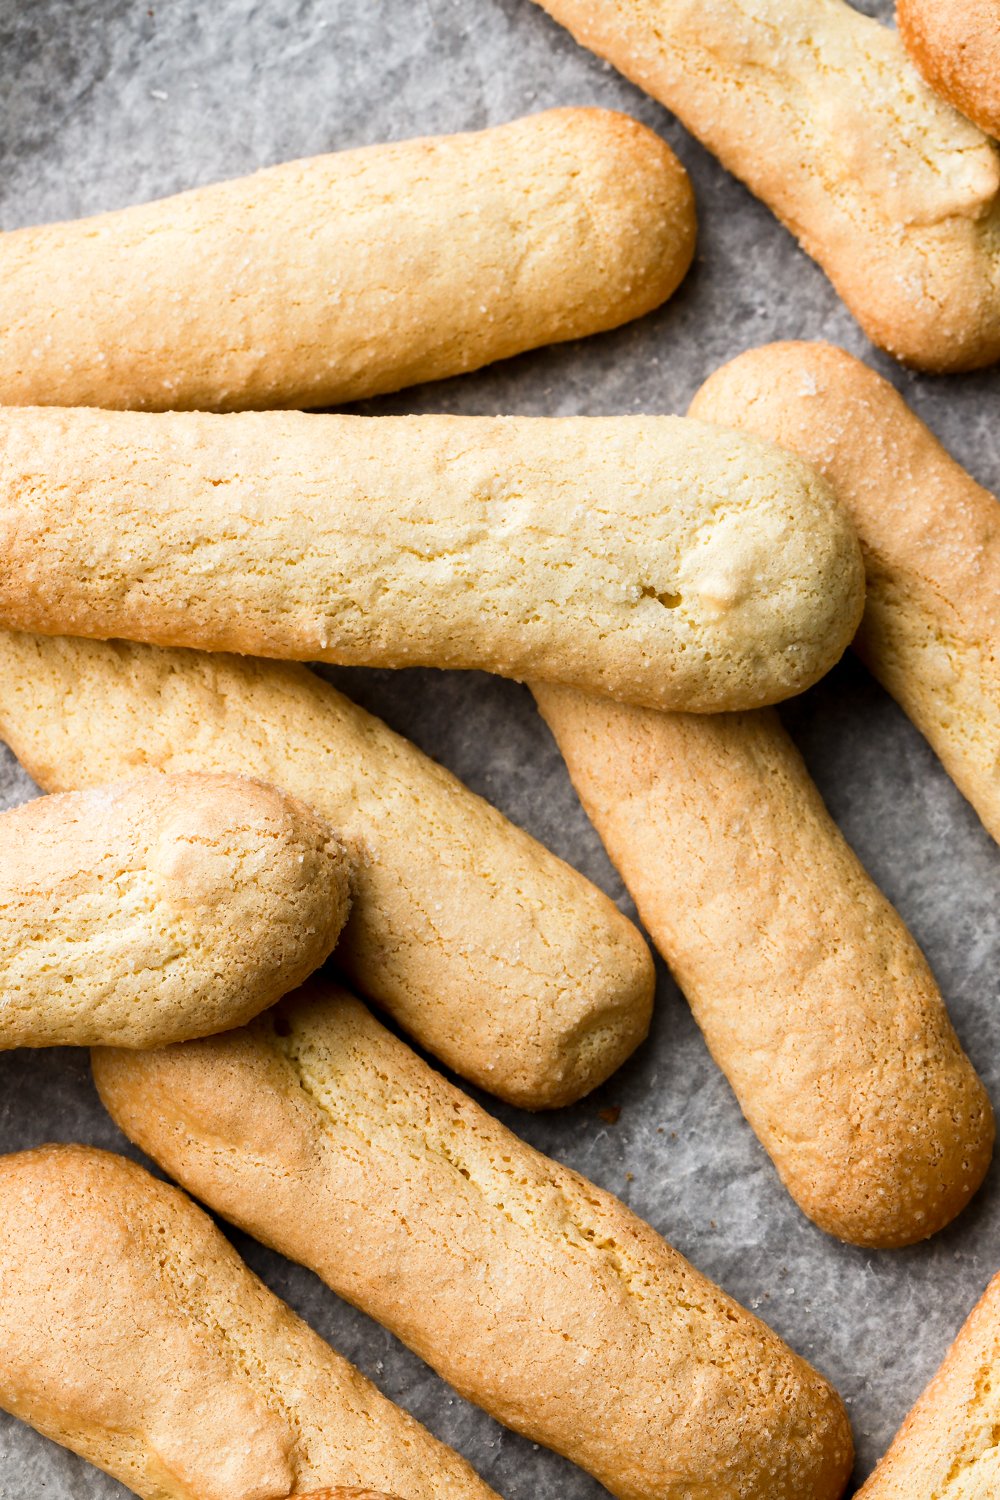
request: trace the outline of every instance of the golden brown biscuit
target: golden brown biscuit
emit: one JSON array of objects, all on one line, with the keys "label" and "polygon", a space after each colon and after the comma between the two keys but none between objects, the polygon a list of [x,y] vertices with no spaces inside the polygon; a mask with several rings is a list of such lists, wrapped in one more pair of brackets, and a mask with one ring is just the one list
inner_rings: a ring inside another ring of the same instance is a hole
[{"label": "golden brown biscuit", "polygon": [[304,668],[190,652],[0,632],[0,732],[38,784],[51,791],[90,786],[148,769],[225,771],[252,775],[290,790],[336,827],[352,853],[352,911],[337,949],[337,965],[447,1065],[502,1097],[528,1108],[562,1106],[590,1090],[611,1073],[647,1034],[655,978],[650,953],[638,932],[605,895],[405,740]]},{"label": "golden brown biscuit", "polygon": [[961,1329],[932,1380],[911,1411],[875,1471],[857,1493],[856,1500],[991,1500],[1000,1493],[1000,1379],[1000,1274],[993,1279]]},{"label": "golden brown biscuit", "polygon": [[0,235],[0,403],[225,409],[332,405],[473,369],[530,348],[606,330],[646,313],[671,295],[689,267],[695,240],[695,209],[687,174],[663,140],[629,117],[602,109],[556,109],[482,132],[400,142],[298,161],[124,211]]},{"label": "golden brown biscuit", "polygon": [[864,617],[855,644],[866,663],[920,729],[994,838],[1000,840],[1000,504],[954,461],[888,382],[842,350],[824,344],[782,343],[750,351],[715,372],[697,394],[691,409],[708,419],[759,433],[800,454],[822,471],[857,526],[866,562],[867,596]]},{"label": "golden brown biscuit", "polygon": [[103,1101],[124,1131],[213,1209],[316,1272],[334,1289],[391,1329],[467,1397],[519,1432],[581,1464],[622,1500],[688,1500],[693,1495],[739,1496],[746,1500],[833,1500],[851,1469],[851,1439],[843,1407],[831,1388],[767,1328],[712,1284],[612,1196],[526,1145],[427,1066],[346,993],[318,981],[250,1027],[220,1039],[141,1054],[95,1051],[94,1073]]},{"label": "golden brown biscuit", "polygon": [[535,687],[536,700],[564,755],[574,787],[638,907],[643,923],[688,998],[710,1050],[732,1085],[743,1110],[797,1204],[823,1229],[853,1243],[876,1247],[902,1246],[930,1235],[954,1217],[979,1185],[990,1162],[994,1132],[990,1100],[956,1038],[928,964],[896,911],[874,885],[834,825],[795,748],[772,713],[710,716],[666,715],[621,706],[563,689]]},{"label": "golden brown biscuit", "polygon": [[66,1045],[154,1046],[240,1026],[295,987],[327,958],[348,915],[348,859],[329,829],[306,805],[270,786],[232,776],[149,776],[91,790],[41,798],[0,815],[0,1048]]},{"label": "golden brown biscuit", "polygon": [[837,660],[855,631],[863,605],[863,569],[853,528],[813,469],[774,445],[683,418],[361,417],[268,412],[224,415],[11,408],[0,412],[0,622],[15,629],[349,664],[467,668],[558,681],[650,706],[712,711],[773,703],[811,684]]},{"label": "golden brown biscuit", "polygon": [[909,55],[931,87],[993,137],[1000,136],[1000,0],[897,0],[896,16],[898,29]]},{"label": "golden brown biscuit", "polygon": [[929,370],[959,370],[990,364],[1000,356],[1000,153],[994,144],[921,81],[896,34],[841,0],[539,0],[584,45],[608,60],[678,115],[682,122],[770,207],[826,272],[869,338],[904,361]]},{"label": "golden brown biscuit", "polygon": [[0,1158],[0,1406],[118,1479],[145,1500],[277,1500],[324,1486],[374,1486],[420,1500],[488,1500],[493,1494],[466,1463],[384,1396],[257,1279],[206,1215],[180,1192],[123,1158],[87,1147],[51,1146]]}]

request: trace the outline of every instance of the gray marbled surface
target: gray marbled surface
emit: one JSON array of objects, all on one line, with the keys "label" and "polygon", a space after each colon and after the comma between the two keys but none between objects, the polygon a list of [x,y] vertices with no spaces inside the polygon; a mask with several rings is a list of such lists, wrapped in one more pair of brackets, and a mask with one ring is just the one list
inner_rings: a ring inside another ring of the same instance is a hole
[{"label": "gray marbled surface", "polygon": [[[702,229],[697,263],[680,293],[660,312],[613,334],[520,358],[476,375],[368,404],[365,410],[558,413],[682,410],[706,374],[743,348],[780,337],[832,338],[888,375],[977,479],[1000,491],[1000,373],[934,379],[907,374],[872,352],[820,272],[763,209],[660,109],[575,44],[526,0],[0,0],[0,226],[5,228],[119,206],[300,155],[410,135],[479,127],[560,102],[620,106],[658,129],[678,151],[695,180]],[[530,1141],[616,1193],[829,1375],[850,1404],[859,1450],[858,1478],[869,1471],[990,1275],[1000,1266],[1000,1187],[996,1171],[958,1223],[929,1243],[905,1252],[868,1254],[828,1240],[791,1204],[706,1050],[675,985],[662,970],[653,1037],[618,1077],[576,1108],[543,1118],[496,1111]],[[1000,1105],[1000,871],[995,848],[915,730],[852,659],[784,712],[832,811],[870,871],[903,913],[935,968],[963,1042]],[[631,908],[576,800],[554,746],[523,688],[475,674],[338,672],[335,679]],[[507,1500],[590,1500],[604,1492],[581,1472],[505,1431],[452,1394],[419,1360],[304,1272],[237,1235],[253,1269],[388,1393],[462,1451]],[[80,1052],[0,1055],[0,1150],[60,1139],[128,1149],[100,1107]],[[0,1498],[65,1500],[124,1495],[120,1487],[17,1423],[0,1415]],[[7,753],[0,750],[0,806],[21,802],[36,790]],[[617,1126],[599,1118],[606,1104],[622,1106]],[[887,17],[892,6],[872,1],[864,8]]]}]

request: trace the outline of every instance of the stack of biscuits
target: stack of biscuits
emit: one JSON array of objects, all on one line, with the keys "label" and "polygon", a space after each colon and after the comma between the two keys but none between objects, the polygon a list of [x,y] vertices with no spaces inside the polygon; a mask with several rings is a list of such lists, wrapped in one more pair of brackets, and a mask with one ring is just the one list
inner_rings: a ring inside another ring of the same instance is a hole
[{"label": "stack of biscuits", "polygon": [[[994,1115],[918,944],[840,834],[773,707],[818,682],[851,644],[921,732],[993,837],[1000,840],[1000,506],[945,451],[885,378],[828,343],[777,343],[745,352],[709,376],[685,416],[366,416],[318,412],[641,319],[672,296],[693,261],[696,207],[684,168],[654,131],[610,110],[562,107],[477,133],[404,141],[300,161],[121,212],[0,234],[0,735],[46,795],[0,815],[0,1048],[89,1047],[98,1094],[113,1120],[171,1182],[118,1154],[58,1143],[0,1158],[0,1406],[151,1500],[481,1500],[494,1494],[472,1467],[364,1378],[258,1279],[200,1205],[299,1264],[388,1328],[469,1402],[583,1468],[620,1500],[838,1500],[855,1462],[846,1406],[825,1378],[612,1195],[526,1144],[433,1065],[527,1111],[569,1106],[610,1077],[647,1036],[654,964],[646,938],[599,889],[304,663],[479,669],[527,683],[595,828],[781,1181],[804,1214],[829,1235],[876,1252],[911,1245],[951,1224],[982,1184],[994,1146]],[[1000,359],[1000,5],[901,0],[899,35],[834,0],[541,0],[553,18],[667,106],[795,232],[876,344],[923,371],[966,371]],[[863,1490],[865,1500],[959,1500],[1000,1495],[1000,1279],[996,1280]]]}]

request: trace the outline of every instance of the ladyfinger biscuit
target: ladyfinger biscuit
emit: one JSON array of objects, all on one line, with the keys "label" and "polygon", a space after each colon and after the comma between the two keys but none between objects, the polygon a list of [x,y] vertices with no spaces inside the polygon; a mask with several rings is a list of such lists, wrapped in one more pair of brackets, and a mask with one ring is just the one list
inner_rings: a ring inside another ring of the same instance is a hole
[{"label": "ladyfinger biscuit", "polygon": [[419,1500],[486,1500],[494,1494],[462,1459],[381,1394],[255,1277],[208,1217],[180,1192],[122,1157],[85,1147],[49,1146],[0,1159],[0,1406],[121,1481],[144,1500],[279,1500],[326,1486],[387,1490]]},{"label": "ladyfinger biscuit", "polygon": [[695,205],[686,173],[662,139],[626,115],[597,109],[555,109],[482,132],[380,145],[291,163],[153,203],[74,222],[18,230],[0,236],[0,403],[223,409],[332,405],[460,373],[531,348],[609,329],[648,312],[671,296],[690,264],[695,242]]},{"label": "ladyfinger biscuit", "polygon": [[927,962],[897,913],[872,882],[835,826],[792,743],[772,713],[714,716],[663,715],[619,706],[564,689],[537,687],[534,694],[566,760],[573,785],[638,907],[644,925],[686,994],[712,1054],[728,1078],[745,1114],[796,1202],[822,1229],[852,1243],[875,1247],[900,1246],[924,1238],[952,1220],[979,1186],[990,1160],[995,1126],[988,1096],[957,1040]]},{"label": "ladyfinger biscuit", "polygon": [[37,799],[0,815],[0,1048],[67,1045],[155,1046],[240,1026],[300,983],[327,958],[346,919],[349,905],[347,859],[330,830],[305,804],[270,787],[233,776],[147,776],[110,786]]},{"label": "ladyfinger biscuit", "polygon": [[147,769],[239,772],[288,788],[335,826],[352,852],[353,909],[337,949],[337,963],[359,987],[448,1065],[493,1092],[526,1108],[556,1107],[580,1097],[613,1072],[647,1034],[654,983],[652,959],[639,933],[601,892],[410,744],[304,668],[156,648],[0,633],[0,732],[39,785],[54,790],[89,786]]},{"label": "ladyfinger biscuit", "polygon": [[615,1198],[526,1145],[422,1062],[346,993],[317,981],[252,1026],[218,1040],[137,1054],[101,1049],[93,1054],[100,1095],[119,1125],[171,1174],[223,1215],[318,1273],[333,1289],[387,1326],[466,1396],[512,1428],[584,1466],[620,1500],[686,1500],[693,1495],[739,1496],[747,1500],[827,1500],[839,1495],[851,1467],[851,1439],[844,1410],[831,1387],[767,1328],[712,1284]]},{"label": "ladyfinger biscuit", "polygon": [[691,409],[703,417],[766,436],[806,458],[824,474],[858,529],[868,577],[866,608],[855,645],[870,668],[922,732],[995,839],[1000,839],[1000,504],[954,461],[889,383],[842,350],[823,344],[785,343],[752,350],[718,370],[698,392]]},{"label": "ladyfinger biscuit", "polygon": [[896,23],[907,52],[930,86],[991,136],[1000,137],[1000,0],[897,0]]},{"label": "ladyfinger biscuit", "polygon": [[996,1378],[1000,1362],[1000,1276],[995,1276],[971,1312],[931,1382],[912,1409],[877,1468],[857,1493],[856,1500],[990,1500],[1000,1493],[1000,1381]]},{"label": "ladyfinger biscuit", "polygon": [[811,684],[837,660],[856,629],[863,602],[863,570],[853,529],[814,470],[771,444],[677,417],[625,418],[342,417],[269,412],[231,415],[13,408],[0,412],[0,622],[16,629],[350,664],[468,668],[563,682],[650,706],[712,711],[774,702]]},{"label": "ladyfinger biscuit", "polygon": [[1000,357],[1000,154],[995,144],[923,84],[896,34],[841,0],[539,0],[583,44],[606,59],[678,115],[684,124],[768,205],[824,270],[870,339],[918,368],[946,371],[985,366]]}]

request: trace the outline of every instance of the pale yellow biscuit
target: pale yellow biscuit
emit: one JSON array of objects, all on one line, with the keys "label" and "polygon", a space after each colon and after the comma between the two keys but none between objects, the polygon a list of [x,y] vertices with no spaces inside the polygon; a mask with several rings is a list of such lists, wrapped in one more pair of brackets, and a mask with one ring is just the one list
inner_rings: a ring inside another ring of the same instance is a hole
[{"label": "pale yellow biscuit", "polygon": [[838,659],[857,626],[863,603],[863,570],[852,526],[814,470],[772,444],[678,417],[597,418],[359,417],[270,412],[224,415],[11,407],[0,411],[0,622],[16,629],[352,664],[470,668],[569,684],[648,706],[714,711],[773,703],[810,685]]},{"label": "pale yellow biscuit", "polygon": [[841,0],[539,0],[581,42],[608,60],[664,104],[772,209],[825,271],[871,340],[920,369],[953,370],[987,365],[1000,357],[1000,154],[995,144],[936,95],[919,77],[896,34]]},{"label": "pale yellow biscuit", "polygon": [[0,1158],[0,1406],[118,1479],[144,1500],[278,1500],[325,1486],[374,1486],[418,1500],[489,1500],[494,1494],[462,1459],[381,1394],[255,1277],[209,1218],[183,1194],[122,1157],[85,1147],[51,1146]]},{"label": "pale yellow biscuit", "polygon": [[825,344],[784,343],[752,350],[716,371],[696,396],[691,409],[707,419],[753,431],[795,451],[819,468],[856,524],[865,557],[867,586],[866,610],[855,644],[864,660],[925,736],[993,836],[1000,841],[1000,504],[952,459],[889,383],[845,352]]},{"label": "pale yellow biscuit", "polygon": [[898,30],[910,56],[931,87],[993,137],[1000,136],[1000,0],[897,0],[896,15]]},{"label": "pale yellow biscuit", "polygon": [[96,789],[37,799],[0,816],[0,1048],[67,1045],[153,1046],[238,1027],[295,987],[327,958],[346,919],[349,903],[347,858],[329,829],[306,805],[269,786],[232,776],[148,776]]},{"label": "pale yellow biscuit", "polygon": [[834,825],[796,750],[773,713],[706,716],[667,715],[625,708],[564,689],[535,687],[539,707],[557,740],[581,800],[638,907],[643,923],[681,985],[710,1048],[790,1193],[817,1225],[845,1240],[873,1247],[899,1246],[924,1238],[954,1218],[979,1185],[990,1162],[994,1131],[990,1100],[956,1038],[928,964],[896,911],[874,885]]},{"label": "pale yellow biscuit", "polygon": [[0,235],[0,403],[223,409],[332,405],[459,373],[534,347],[611,328],[646,313],[671,295],[689,267],[695,240],[695,205],[686,173],[664,142],[636,121],[611,111],[569,108],[550,111],[482,132],[399,142],[299,161],[124,211]]},{"label": "pale yellow biscuit", "polygon": [[352,852],[352,912],[337,949],[337,965],[432,1052],[476,1083],[526,1108],[552,1107],[573,1101],[608,1076],[646,1035],[655,979],[650,954],[638,932],[600,891],[409,743],[304,668],[189,652],[0,632],[0,732],[37,782],[51,791],[90,786],[146,770],[239,772],[282,786],[315,808],[342,836]]},{"label": "pale yellow biscuit", "polygon": [[428,1067],[348,995],[318,981],[250,1027],[220,1039],[141,1054],[102,1050],[93,1054],[97,1087],[118,1124],[168,1171],[215,1210],[318,1273],[334,1289],[390,1328],[466,1396],[527,1437],[554,1448],[590,1471],[620,1500],[688,1500],[693,1495],[741,1497],[745,1500],[834,1500],[851,1469],[851,1437],[842,1404],[826,1382],[761,1323],[723,1293],[611,1195],[530,1148]]},{"label": "pale yellow biscuit", "polygon": [[933,1379],[910,1412],[876,1470],[857,1493],[856,1500],[994,1500],[1000,1493],[1000,1378],[1000,1275],[994,1277],[960,1330]]}]

